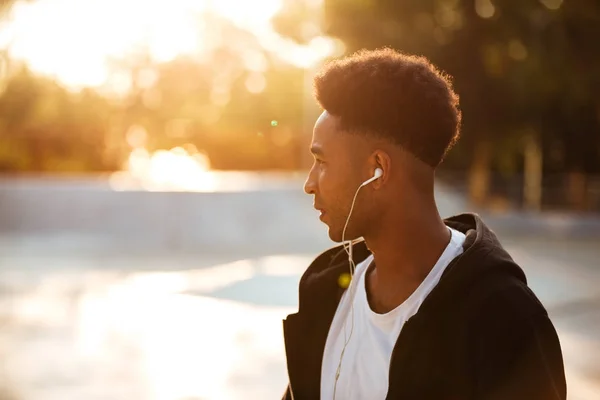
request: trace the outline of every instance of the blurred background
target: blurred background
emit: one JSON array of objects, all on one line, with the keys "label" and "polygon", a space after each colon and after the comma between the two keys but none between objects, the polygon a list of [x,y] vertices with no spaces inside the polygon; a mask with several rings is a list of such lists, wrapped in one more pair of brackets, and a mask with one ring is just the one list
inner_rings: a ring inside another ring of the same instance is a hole
[{"label": "blurred background", "polygon": [[318,110],[312,96],[312,77],[326,60],[364,48],[389,47],[426,56],[453,77],[465,117],[461,140],[439,170],[436,194],[443,217],[468,210],[481,213],[528,275],[531,285],[551,314],[563,345],[570,399],[600,400],[600,59],[600,2],[593,0],[173,0],[1,0],[0,5],[0,400],[98,399],[186,400],[279,398],[287,382],[281,320],[297,308],[297,280],[314,256],[332,244],[312,207],[312,199],[302,193],[303,180],[313,160],[307,149]]}]

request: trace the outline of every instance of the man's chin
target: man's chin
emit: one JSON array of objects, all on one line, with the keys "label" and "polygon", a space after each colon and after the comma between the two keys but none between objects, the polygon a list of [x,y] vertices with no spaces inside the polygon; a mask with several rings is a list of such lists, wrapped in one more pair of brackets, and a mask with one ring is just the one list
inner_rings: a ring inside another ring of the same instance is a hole
[{"label": "man's chin", "polygon": [[[343,227],[339,226],[333,226],[332,228],[331,221],[321,221],[327,226],[328,230],[328,235],[330,239],[331,240],[336,243],[341,243],[342,241],[342,237]],[[345,239],[348,240],[348,238]]]},{"label": "man's chin", "polygon": [[[328,235],[331,241],[335,242],[336,243],[342,243],[342,230],[340,229],[332,229],[328,224]],[[345,241],[354,240],[361,238],[362,237],[355,234],[354,233],[353,235],[351,231],[350,232],[346,232],[346,234]]]},{"label": "man's chin", "polygon": [[342,241],[342,233],[338,230],[334,230],[330,227],[328,227],[328,235],[330,239],[331,240],[336,243],[341,243]]}]

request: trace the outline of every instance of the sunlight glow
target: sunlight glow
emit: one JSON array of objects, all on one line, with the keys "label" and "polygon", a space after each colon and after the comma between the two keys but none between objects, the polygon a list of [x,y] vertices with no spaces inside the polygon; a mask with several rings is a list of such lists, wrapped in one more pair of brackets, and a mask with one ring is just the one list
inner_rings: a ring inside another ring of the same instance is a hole
[{"label": "sunlight glow", "polygon": [[210,172],[210,162],[207,156],[198,152],[189,151],[181,147],[176,147],[170,150],[158,150],[152,153],[142,146],[132,150],[129,156],[125,170],[112,174],[110,181],[111,186],[116,190],[125,190],[131,187],[134,181],[146,190],[153,191],[206,191],[211,192],[216,190],[216,179],[214,174]]},{"label": "sunlight glow", "polygon": [[210,171],[210,159],[203,153],[198,151],[194,145],[188,145],[181,147],[175,147],[170,150],[158,150],[150,154],[146,147],[147,137],[147,132],[142,126],[134,125],[126,132],[126,141],[132,149],[123,170],[112,174],[109,180],[111,187],[116,190],[127,190],[138,185],[144,190],[155,191],[214,191],[216,187],[216,178]]},{"label": "sunlight glow", "polygon": [[540,0],[541,3],[549,9],[552,10],[558,10],[561,6],[563,2],[563,0]]},{"label": "sunlight glow", "polygon": [[[11,11],[9,22],[0,28],[0,48],[7,48],[13,58],[26,61],[33,71],[51,76],[71,88],[113,86],[124,86],[119,92],[126,91],[129,83],[117,75],[119,82],[112,82],[116,67],[147,54],[153,62],[167,62],[180,55],[188,55],[203,60],[221,43],[222,25],[228,23],[253,35],[257,42],[257,51],[249,51],[243,55],[245,67],[252,71],[265,72],[266,62],[261,52],[267,51],[287,62],[300,67],[309,68],[327,56],[343,53],[343,47],[339,41],[318,35],[307,45],[301,45],[279,35],[269,21],[283,6],[283,0],[177,0],[165,1],[123,0],[39,0],[31,2],[17,2]],[[321,0],[311,1],[312,7],[321,7]],[[261,85],[251,85],[255,89]]]},{"label": "sunlight glow", "polygon": [[257,72],[253,72],[255,73],[250,74],[246,80],[245,85],[247,89],[250,93],[255,93],[255,94],[263,92],[266,86],[266,80],[263,74]]},{"label": "sunlight glow", "polygon": [[475,9],[477,14],[482,18],[489,19],[487,18],[492,18],[495,14],[495,7],[491,0],[475,0]]}]

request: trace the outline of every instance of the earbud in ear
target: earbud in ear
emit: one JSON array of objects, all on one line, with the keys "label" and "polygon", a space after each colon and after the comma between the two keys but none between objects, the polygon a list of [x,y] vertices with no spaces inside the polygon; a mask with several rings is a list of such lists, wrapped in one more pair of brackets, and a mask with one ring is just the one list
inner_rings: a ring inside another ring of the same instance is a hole
[{"label": "earbud in ear", "polygon": [[380,168],[376,168],[374,174],[374,176],[361,184],[361,187],[366,185],[381,177],[383,174],[383,170]]}]

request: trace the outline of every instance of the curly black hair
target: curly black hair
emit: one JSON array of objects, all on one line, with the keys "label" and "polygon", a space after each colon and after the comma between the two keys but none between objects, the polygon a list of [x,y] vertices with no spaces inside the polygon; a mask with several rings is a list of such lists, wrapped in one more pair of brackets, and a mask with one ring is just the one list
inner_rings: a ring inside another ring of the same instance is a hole
[{"label": "curly black hair", "polygon": [[314,83],[316,98],[321,107],[333,116],[339,117],[342,129],[352,132],[368,133],[389,139],[432,167],[436,167],[443,159],[445,155],[458,139],[460,130],[461,116],[458,97],[452,87],[449,76],[440,71],[424,57],[404,54],[389,48],[373,50],[362,50],[351,56],[330,62],[316,75]]}]

